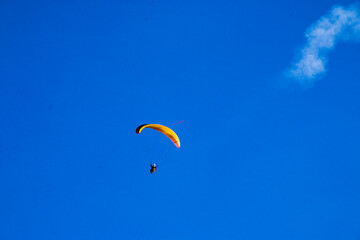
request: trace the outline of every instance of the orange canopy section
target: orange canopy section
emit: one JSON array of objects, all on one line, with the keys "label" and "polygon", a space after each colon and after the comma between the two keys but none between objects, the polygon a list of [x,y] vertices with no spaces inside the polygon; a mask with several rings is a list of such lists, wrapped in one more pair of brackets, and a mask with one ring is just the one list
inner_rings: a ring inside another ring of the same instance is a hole
[{"label": "orange canopy section", "polygon": [[136,132],[138,134],[145,128],[150,128],[158,131],[162,133],[168,137],[175,145],[178,148],[180,148],[180,141],[178,137],[174,131],[167,127],[162,125],[156,124],[144,124],[137,127]]}]

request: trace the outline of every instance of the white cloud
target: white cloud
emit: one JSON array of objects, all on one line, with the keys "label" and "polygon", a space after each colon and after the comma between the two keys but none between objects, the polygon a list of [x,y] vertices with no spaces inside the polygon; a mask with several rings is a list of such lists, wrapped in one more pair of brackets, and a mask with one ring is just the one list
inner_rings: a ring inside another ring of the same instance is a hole
[{"label": "white cloud", "polygon": [[347,8],[340,6],[334,7],[328,15],[324,16],[308,29],[305,35],[307,40],[305,45],[301,50],[299,54],[299,58],[290,70],[290,75],[301,83],[311,84],[326,71],[327,52],[334,48],[337,42],[341,41],[360,40],[360,12],[357,5],[354,5]]}]

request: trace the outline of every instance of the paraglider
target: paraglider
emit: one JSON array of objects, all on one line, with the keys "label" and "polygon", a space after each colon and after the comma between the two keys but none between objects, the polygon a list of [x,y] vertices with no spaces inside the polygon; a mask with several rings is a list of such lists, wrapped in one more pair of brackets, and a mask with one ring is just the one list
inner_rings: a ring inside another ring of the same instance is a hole
[{"label": "paraglider", "polygon": [[[148,128],[149,128],[153,129],[162,133],[170,139],[174,144],[177,148],[180,148],[180,142],[179,138],[174,131],[167,127],[159,124],[143,124],[136,128],[136,133],[139,134],[141,133],[143,129]],[[157,170],[157,164],[155,163],[151,164],[150,165],[151,169],[150,170],[151,175],[153,173]]]},{"label": "paraglider", "polygon": [[136,132],[138,134],[140,134],[143,129],[146,128],[150,128],[158,131],[162,133],[168,137],[175,145],[178,148],[180,148],[180,141],[178,137],[174,131],[167,127],[162,125],[156,124],[144,124],[137,127]]},{"label": "paraglider", "polygon": [[155,162],[154,164],[150,164],[151,169],[150,170],[151,175],[153,173],[157,170],[157,165]]}]

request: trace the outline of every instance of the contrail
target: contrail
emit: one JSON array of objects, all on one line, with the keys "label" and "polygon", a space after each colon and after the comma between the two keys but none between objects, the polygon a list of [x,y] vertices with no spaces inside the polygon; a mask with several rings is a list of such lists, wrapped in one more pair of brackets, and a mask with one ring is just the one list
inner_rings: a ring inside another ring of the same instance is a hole
[{"label": "contrail", "polygon": [[300,50],[299,55],[289,72],[289,75],[301,84],[311,85],[326,72],[327,53],[335,47],[336,43],[343,41],[360,41],[360,17],[359,4],[355,4],[348,7],[338,6],[333,7],[329,14],[322,17],[307,30],[305,35],[306,39],[306,45]]}]

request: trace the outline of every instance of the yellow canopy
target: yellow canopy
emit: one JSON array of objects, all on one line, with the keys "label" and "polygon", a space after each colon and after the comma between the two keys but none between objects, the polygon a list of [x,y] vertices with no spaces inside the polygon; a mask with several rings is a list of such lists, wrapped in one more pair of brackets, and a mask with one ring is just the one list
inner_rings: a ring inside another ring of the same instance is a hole
[{"label": "yellow canopy", "polygon": [[180,148],[180,141],[178,137],[174,131],[167,127],[162,125],[156,124],[144,124],[137,127],[136,132],[138,134],[145,128],[150,128],[158,131],[162,133],[168,137],[174,143],[177,148]]}]

